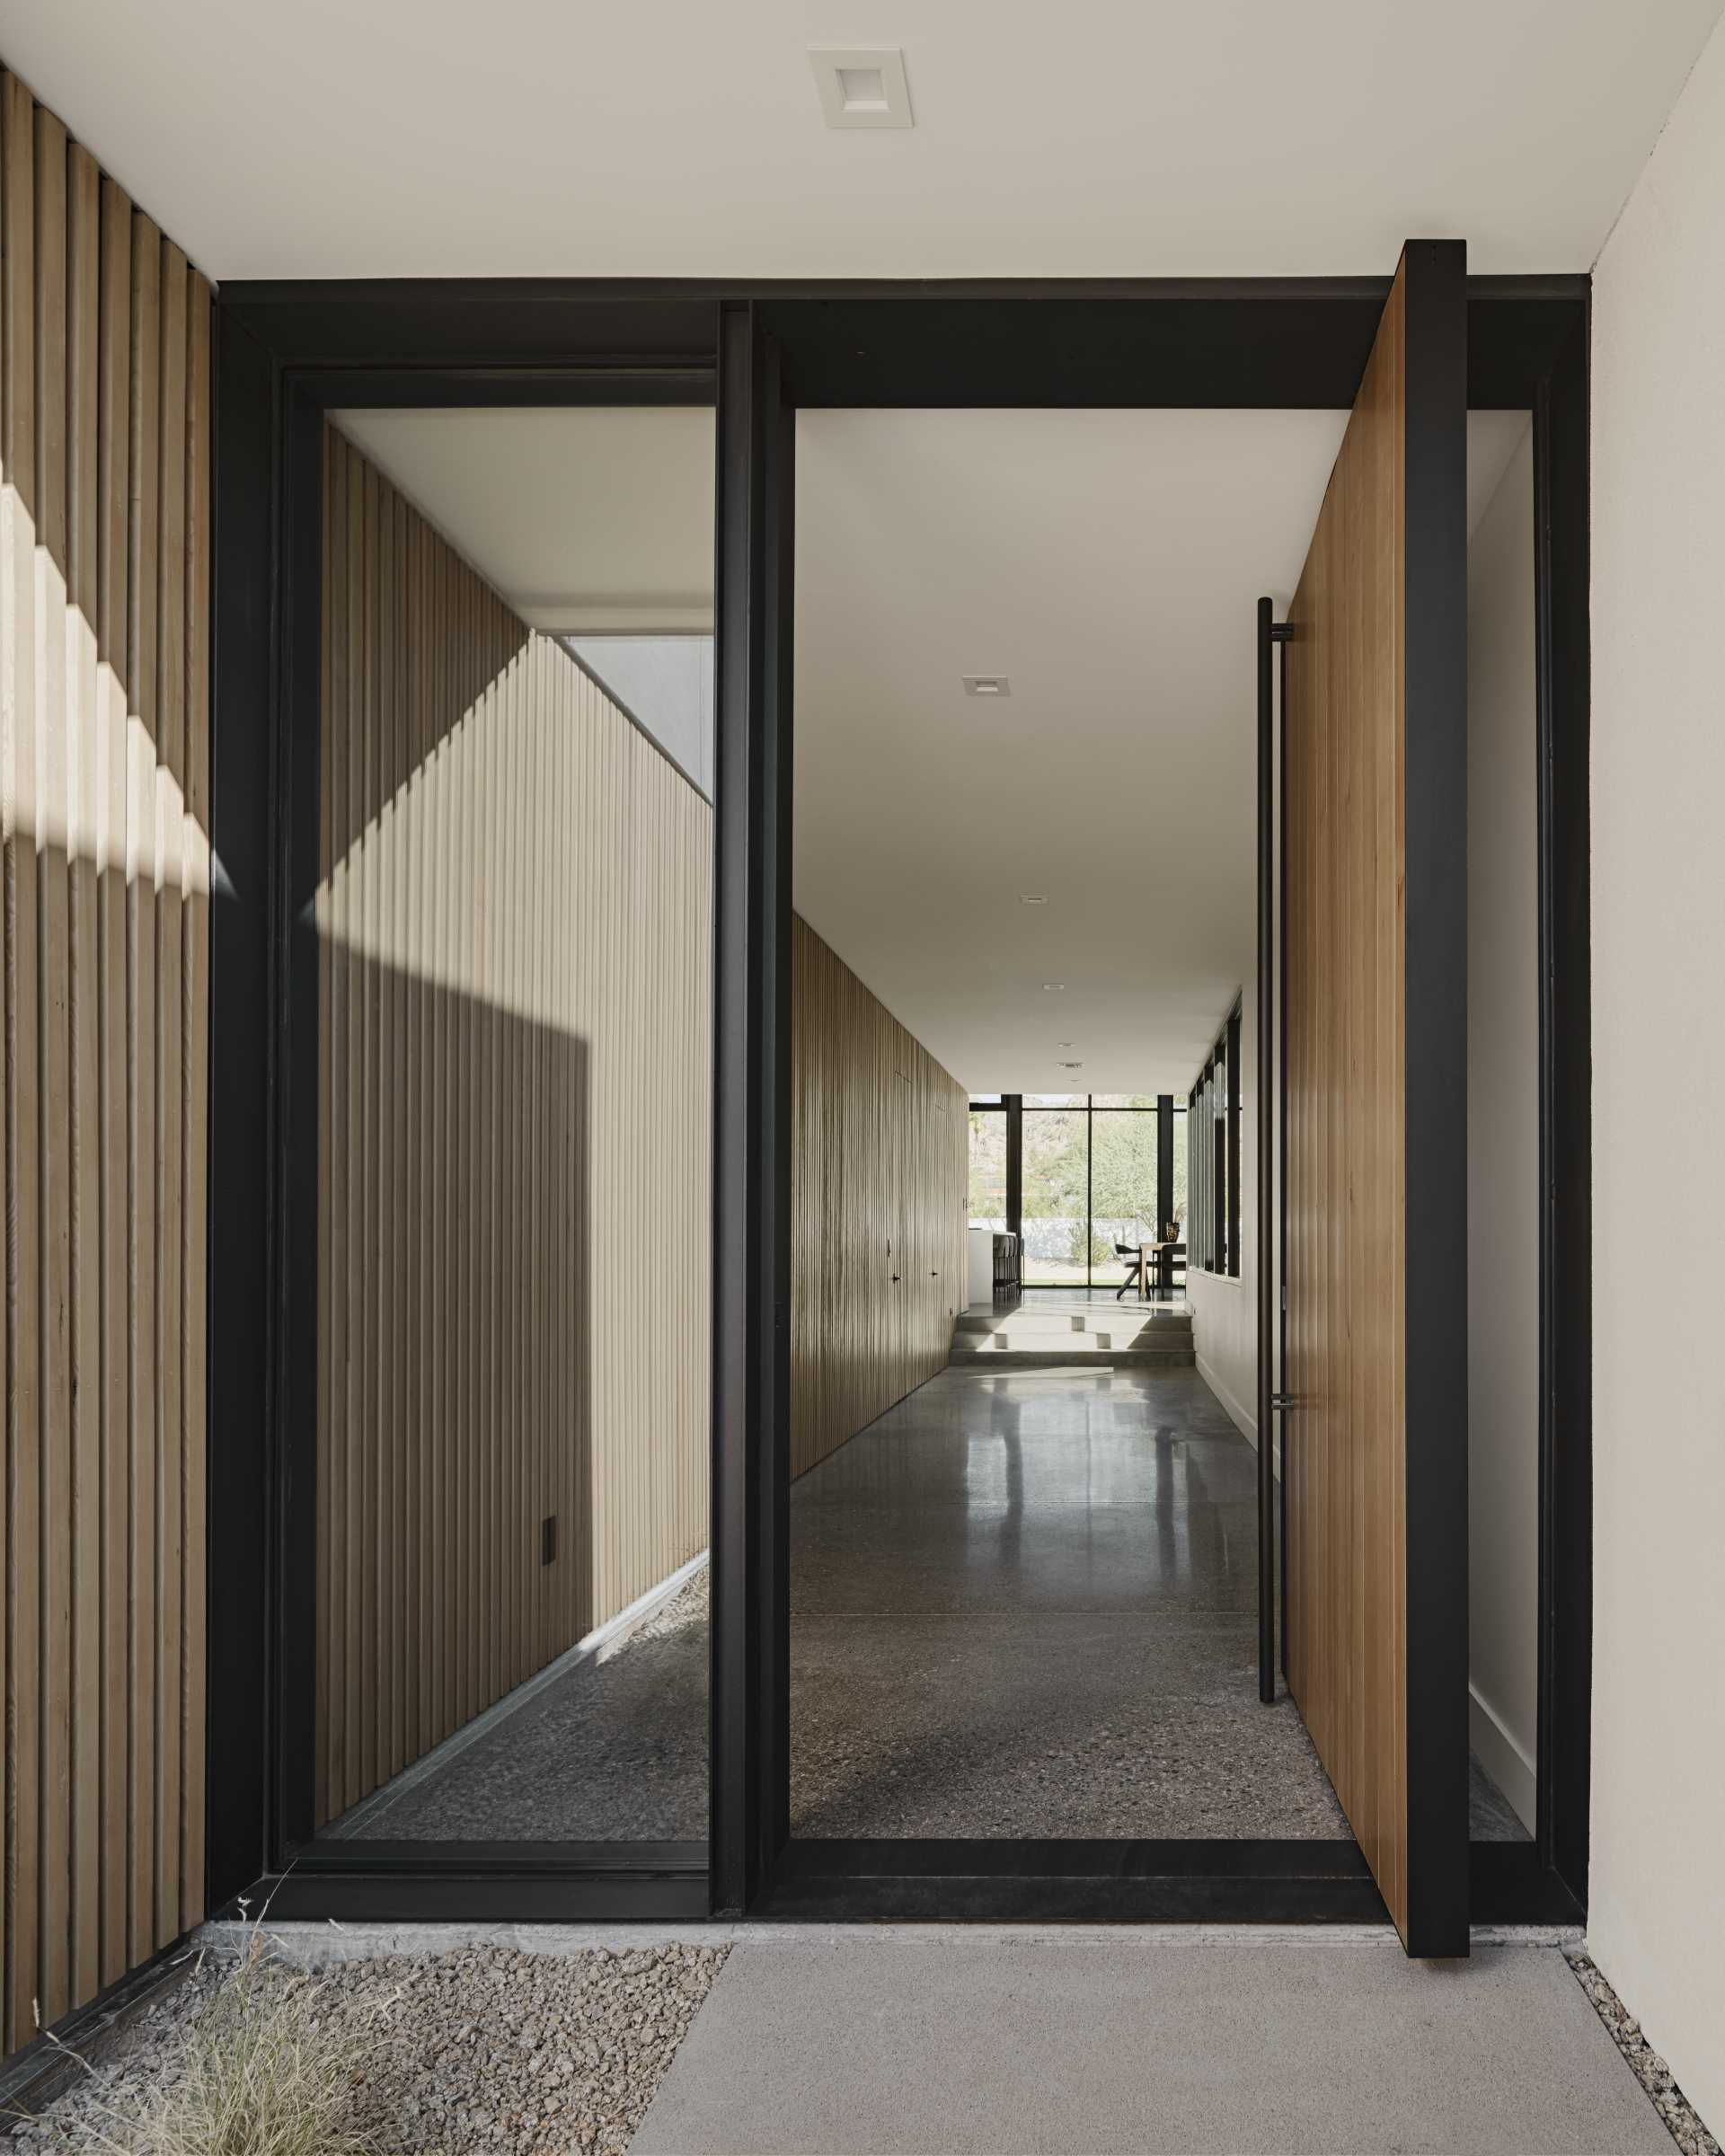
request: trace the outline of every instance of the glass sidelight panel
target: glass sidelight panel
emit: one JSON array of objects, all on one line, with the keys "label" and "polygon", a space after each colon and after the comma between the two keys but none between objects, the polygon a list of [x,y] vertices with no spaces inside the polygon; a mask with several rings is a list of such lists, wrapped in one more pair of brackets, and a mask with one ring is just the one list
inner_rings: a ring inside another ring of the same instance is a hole
[{"label": "glass sidelight panel", "polygon": [[1008,1226],[1007,1160],[1008,1118],[1004,1109],[972,1106],[969,1115],[969,1224],[971,1228],[1004,1232]]},{"label": "glass sidelight panel", "polygon": [[1159,1119],[1154,1113],[1098,1111],[1092,1120],[1092,1204],[1093,1240],[1103,1247],[1098,1267],[1105,1260],[1111,1268],[1117,1243],[1133,1245],[1159,1240],[1158,1201]]},{"label": "glass sidelight panel", "polygon": [[[380,1843],[703,1842],[707,1832],[707,1600],[712,808],[698,779],[711,771],[713,425],[710,408],[336,411],[326,420],[317,998],[316,1396],[314,1826],[326,1838]],[[632,688],[663,739],[603,679],[591,656],[620,623],[632,641]]]},{"label": "glass sidelight panel", "polygon": [[1088,1115],[1084,1106],[1051,1109],[1030,1107],[1028,1098],[1022,1118],[1022,1260],[1025,1286],[1087,1285],[1091,1241],[1088,1198]]}]

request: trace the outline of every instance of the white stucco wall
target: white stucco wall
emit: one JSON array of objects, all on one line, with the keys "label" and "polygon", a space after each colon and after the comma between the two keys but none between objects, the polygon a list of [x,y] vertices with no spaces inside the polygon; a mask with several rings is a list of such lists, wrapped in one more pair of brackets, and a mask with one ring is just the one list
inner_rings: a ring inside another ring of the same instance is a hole
[{"label": "white stucco wall", "polygon": [[1468,1214],[1470,1734],[1475,1752],[1531,1832],[1535,1825],[1538,1688],[1539,1144],[1536,735],[1533,464],[1530,421],[1470,537],[1468,561]]},{"label": "white stucco wall", "polygon": [[1714,2131],[1725,2128],[1725,1115],[1720,1111],[1725,1060],[1725,30],[1714,34],[1596,267],[1593,317],[1592,807],[1593,862],[1595,1595],[1590,1943],[1601,1965]]}]

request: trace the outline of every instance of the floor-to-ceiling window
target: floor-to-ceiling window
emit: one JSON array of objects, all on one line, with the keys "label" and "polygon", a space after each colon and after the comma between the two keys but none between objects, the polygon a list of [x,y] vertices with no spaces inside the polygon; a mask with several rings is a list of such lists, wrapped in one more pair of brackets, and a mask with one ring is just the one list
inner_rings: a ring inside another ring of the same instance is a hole
[{"label": "floor-to-ceiling window", "polygon": [[969,1104],[969,1225],[972,1228],[1004,1232],[1009,1226],[1008,1147],[1009,1109],[1003,1095],[973,1096]]},{"label": "floor-to-ceiling window", "polygon": [[1087,1096],[1023,1096],[1022,1238],[1024,1286],[1088,1285],[1090,1274],[1089,1145]]},{"label": "floor-to-ceiling window", "polygon": [[[1185,1223],[1187,1153],[1184,1104],[1147,1094],[978,1096],[971,1100],[970,1218],[972,1226],[1017,1229],[1022,1238],[1026,1287],[1118,1287],[1129,1263],[1119,1246],[1136,1251],[1140,1243],[1181,1241]],[[1019,1213],[1013,1217],[1009,1169],[1015,1118],[1022,1153]]]}]

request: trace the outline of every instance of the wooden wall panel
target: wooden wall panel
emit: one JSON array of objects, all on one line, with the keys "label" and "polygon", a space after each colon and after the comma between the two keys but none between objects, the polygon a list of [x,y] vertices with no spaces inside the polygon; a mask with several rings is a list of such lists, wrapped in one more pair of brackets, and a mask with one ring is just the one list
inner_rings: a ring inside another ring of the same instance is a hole
[{"label": "wooden wall panel", "polygon": [[966,1291],[969,1164],[968,1095],[801,918],[792,919],[792,1473],[801,1474],[947,1364],[953,1327]]},{"label": "wooden wall panel", "polygon": [[204,1784],[204,1219],[208,1034],[208,286],[16,78],[0,72],[0,821],[3,825],[5,1247],[0,1386],[5,1399],[1,1648],[5,1686],[3,2037],[12,2050],[198,1922],[202,1913]]},{"label": "wooden wall panel", "polygon": [[[555,642],[530,632],[338,430],[326,429],[320,929],[317,1775],[319,1818],[336,1817],[707,1545],[712,811],[707,803]],[[541,1522],[556,1515],[557,1559],[541,1565]]]},{"label": "wooden wall panel", "polygon": [[1341,449],[1289,617],[1288,936],[1289,1386],[1298,1401],[1289,1489],[1289,1662],[1291,1687],[1356,1834],[1394,1913],[1406,1903],[1406,1594],[1398,1554],[1405,1546],[1403,1039],[1404,847],[1403,285],[1397,279]]}]

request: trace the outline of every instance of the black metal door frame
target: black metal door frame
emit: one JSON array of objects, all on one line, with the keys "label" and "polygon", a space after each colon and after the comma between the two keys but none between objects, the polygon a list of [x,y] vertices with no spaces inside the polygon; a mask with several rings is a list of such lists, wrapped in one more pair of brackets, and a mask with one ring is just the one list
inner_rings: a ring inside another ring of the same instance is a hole
[{"label": "black metal door frame", "polygon": [[[1352,1844],[1275,1842],[816,1842],[790,1838],[788,1616],[789,921],[794,415],[803,406],[1345,407],[1352,403],[1390,279],[750,285],[559,280],[224,286],[217,308],[213,818],[209,1886],[213,1904],[248,1889],[276,1892],[276,1913],[352,1917],[690,1917],[715,1913],[1142,1921],[1161,1918],[1342,1921],[1381,1914],[1381,1903]],[[296,791],[305,787],[304,517],[292,510],[307,411],[323,402],[545,402],[559,393],[686,397],[689,373],[716,373],[719,456],[711,1873],[641,1844],[549,1863],[542,1849],[411,1852],[399,1867],[314,1869],[303,1860],[282,1879],[285,1751],[304,1637],[290,1561],[296,1510],[292,1228],[295,1053],[304,1053],[288,911]],[[1543,1139],[1541,1827],[1534,1843],[1474,1846],[1473,1921],[1572,1917],[1586,1904],[1591,1644],[1588,282],[1584,277],[1470,280],[1468,402],[1535,414],[1540,631]]]}]

